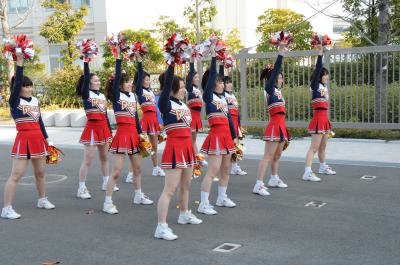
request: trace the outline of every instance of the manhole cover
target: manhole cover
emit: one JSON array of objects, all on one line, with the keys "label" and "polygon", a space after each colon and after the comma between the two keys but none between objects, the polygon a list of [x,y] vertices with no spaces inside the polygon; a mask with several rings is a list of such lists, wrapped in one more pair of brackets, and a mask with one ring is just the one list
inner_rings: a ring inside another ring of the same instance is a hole
[{"label": "manhole cover", "polygon": [[[63,175],[52,174],[48,174],[44,176],[47,184],[55,183],[66,180],[67,178],[67,176]],[[35,185],[35,177],[33,176],[25,176],[27,177],[22,177],[20,182],[18,183],[21,185]]]},{"label": "manhole cover", "polygon": [[319,201],[312,201],[308,202],[306,205],[305,203],[305,207],[309,207],[320,208],[326,205],[328,203],[326,203]]},{"label": "manhole cover", "polygon": [[212,250],[212,251],[217,252],[228,253],[233,251],[241,247],[243,245],[232,243],[223,243]]},{"label": "manhole cover", "polygon": [[376,176],[368,175],[364,175],[360,178],[363,180],[373,180],[377,178]]}]

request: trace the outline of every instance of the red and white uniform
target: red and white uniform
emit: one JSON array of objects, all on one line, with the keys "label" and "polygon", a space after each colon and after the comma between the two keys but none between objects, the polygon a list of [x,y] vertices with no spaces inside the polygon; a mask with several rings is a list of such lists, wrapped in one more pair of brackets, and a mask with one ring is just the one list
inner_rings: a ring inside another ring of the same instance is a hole
[{"label": "red and white uniform", "polygon": [[231,92],[225,91],[225,97],[227,101],[228,105],[229,112],[231,115],[235,131],[236,135],[239,136],[241,135],[240,128],[240,119],[239,108],[239,104],[233,92]]},{"label": "red and white uniform", "polygon": [[308,129],[309,134],[327,134],[331,132],[332,126],[330,122],[328,117],[329,103],[329,92],[328,87],[319,82],[319,78],[322,70],[322,56],[318,56],[315,72],[314,73],[314,77],[311,83],[312,98],[313,116],[309,124]]},{"label": "red and white uniform", "polygon": [[264,96],[267,104],[270,117],[270,119],[265,129],[263,139],[265,141],[278,141],[276,142],[290,141],[291,137],[289,132],[286,127],[285,113],[286,113],[285,105],[285,101],[280,89],[276,88],[275,83],[278,76],[280,72],[280,69],[282,64],[283,56],[279,55],[275,63],[273,71],[269,79],[265,84]]},{"label": "red and white uniform", "polygon": [[83,104],[87,118],[87,122],[83,131],[79,142],[85,145],[104,145],[108,143],[112,137],[111,129],[107,117],[107,102],[106,98],[103,93],[93,90],[89,90],[90,75],[88,63],[84,63],[84,81],[82,89],[81,87],[81,92]]},{"label": "red and white uniform", "polygon": [[160,128],[157,117],[156,100],[154,92],[151,89],[143,88],[141,83],[139,86],[136,86],[136,92],[142,111],[143,115],[141,121],[141,125],[143,132],[149,135],[154,135],[160,133]]},{"label": "red and white uniform", "polygon": [[191,135],[191,127],[190,127],[192,120],[190,111],[186,104],[176,98],[169,95],[172,89],[172,83],[174,70],[174,66],[169,66],[166,75],[165,84],[158,103],[163,120],[167,137],[166,143],[161,162],[161,167],[166,169],[181,168],[186,168],[194,166],[196,160]]},{"label": "red and white uniform", "polygon": [[189,106],[192,117],[192,119],[191,128],[193,132],[201,132],[203,129],[201,114],[202,104],[203,106],[203,100],[201,90],[196,87],[192,85],[192,83],[195,71],[194,68],[194,63],[191,63],[190,66],[189,78],[187,84],[186,83],[186,88],[188,92],[188,106]]},{"label": "red and white uniform", "polygon": [[[124,154],[131,155],[139,153],[139,135],[141,132],[140,126],[137,115],[136,106],[137,102],[134,93],[130,92],[121,92],[119,88],[121,73],[121,60],[116,60],[116,71],[113,86],[113,107],[117,125],[117,130],[110,147],[109,151],[114,154]],[[138,82],[142,83],[143,70],[140,63],[138,67]]]},{"label": "red and white uniform", "polygon": [[32,159],[43,158],[47,156],[47,147],[48,145],[46,140],[48,137],[41,116],[38,99],[34,97],[27,98],[19,96],[22,87],[23,73],[23,67],[17,66],[16,75],[14,86],[10,96],[9,102],[12,116],[15,122],[17,133],[12,150],[11,157],[21,159]]}]

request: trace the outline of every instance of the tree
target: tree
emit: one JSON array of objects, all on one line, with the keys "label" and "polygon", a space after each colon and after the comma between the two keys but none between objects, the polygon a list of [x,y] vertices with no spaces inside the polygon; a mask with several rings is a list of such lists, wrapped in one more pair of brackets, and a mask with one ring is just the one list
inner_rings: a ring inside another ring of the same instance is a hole
[{"label": "tree", "polygon": [[[141,29],[136,31],[128,29],[122,31],[128,39],[128,42],[137,41],[141,41],[146,44],[149,50],[149,53],[144,61],[144,66],[147,71],[154,72],[159,70],[159,66],[163,61],[163,55],[162,50],[156,39],[151,36],[151,32],[145,29]],[[115,60],[107,43],[106,42],[102,44],[103,50],[103,56],[104,60],[103,67],[106,69],[114,69],[115,65]],[[123,68],[128,74],[132,74],[136,68],[134,61],[123,61]]]},{"label": "tree", "polygon": [[274,46],[270,44],[271,34],[277,32],[284,30],[287,30],[293,33],[294,39],[293,49],[298,50],[306,50],[310,49],[310,44],[309,40],[311,39],[313,33],[311,24],[307,21],[304,21],[304,16],[288,9],[267,9],[262,15],[258,17],[258,25],[256,29],[256,32],[261,35],[260,42],[256,50],[262,52],[276,50]]},{"label": "tree", "polygon": [[78,35],[85,25],[84,17],[88,14],[88,9],[86,6],[82,6],[75,11],[67,1],[63,2],[62,3],[56,0],[47,0],[43,2],[42,6],[46,8],[50,8],[54,9],[53,13],[48,18],[46,22],[41,26],[40,35],[46,38],[49,43],[58,44],[65,44],[68,46],[61,50],[62,57],[61,60],[66,66],[71,66],[75,60],[79,57],[79,52],[75,47]]},{"label": "tree", "polygon": [[191,42],[195,42],[195,36],[194,32],[189,30],[188,28],[178,25],[176,21],[172,18],[168,16],[160,16],[155,24],[155,28],[153,32],[157,35],[157,39],[160,45],[164,45],[167,39],[175,32],[180,33],[181,35],[189,38]]},{"label": "tree", "polygon": [[241,42],[239,34],[239,30],[236,28],[235,28],[230,31],[230,33],[226,36],[225,40],[226,39],[225,43],[227,47],[227,52],[231,54],[236,54],[244,47]]},{"label": "tree", "polygon": [[[0,0],[0,20],[2,28],[2,34],[4,38],[11,38],[11,31],[17,28],[25,22],[25,21],[30,15],[36,2],[36,0],[30,0],[27,2],[27,6],[24,13],[20,14],[16,8],[16,12],[18,17],[14,25],[10,25],[8,15],[8,0]],[[5,63],[4,61],[7,71],[7,76],[4,81],[9,81],[14,74],[14,63],[11,61],[6,61]]]},{"label": "tree", "polygon": [[[213,0],[198,0],[199,8],[200,27],[202,28],[205,26],[211,27],[210,23],[217,13],[217,9],[215,5]],[[192,3],[184,8],[184,12],[183,15],[187,18],[188,22],[195,26],[196,22],[196,5],[195,0],[192,0]]]}]

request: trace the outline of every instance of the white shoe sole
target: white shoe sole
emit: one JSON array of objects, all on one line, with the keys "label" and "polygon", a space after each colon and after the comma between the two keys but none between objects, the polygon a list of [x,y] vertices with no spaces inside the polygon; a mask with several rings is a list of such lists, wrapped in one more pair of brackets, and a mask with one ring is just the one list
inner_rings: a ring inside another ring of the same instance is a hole
[{"label": "white shoe sole", "polygon": [[56,208],[54,207],[50,208],[46,208],[43,206],[41,206],[37,205],[37,208],[39,209],[52,210]]},{"label": "white shoe sole", "polygon": [[314,182],[321,182],[321,180],[316,180],[306,179],[302,178],[303,181]]},{"label": "white shoe sole", "polygon": [[216,215],[217,213],[218,212],[212,213],[208,213],[197,210],[197,212],[205,215]]},{"label": "white shoe sole", "polygon": [[22,216],[15,217],[13,218],[4,216],[0,216],[0,217],[4,219],[13,220],[20,219],[21,217]]},{"label": "white shoe sole", "polygon": [[112,212],[112,213],[107,211],[103,209],[102,211],[105,213],[112,215],[118,214],[120,212]]},{"label": "white shoe sole", "polygon": [[93,197],[89,196],[91,197],[85,197],[77,196],[78,199],[87,200],[87,199],[91,199]]},{"label": "white shoe sole", "polygon": [[168,241],[173,241],[178,239],[178,237],[172,239],[168,239],[164,238],[161,236],[154,235],[154,238]]},{"label": "white shoe sole", "polygon": [[259,193],[260,192],[254,192],[253,190],[253,194],[264,197],[272,195],[269,193],[264,195]]}]

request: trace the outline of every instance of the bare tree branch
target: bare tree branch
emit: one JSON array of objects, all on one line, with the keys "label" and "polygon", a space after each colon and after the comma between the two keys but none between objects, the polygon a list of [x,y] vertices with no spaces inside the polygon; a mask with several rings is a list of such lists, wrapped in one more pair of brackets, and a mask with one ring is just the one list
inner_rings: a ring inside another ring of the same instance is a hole
[{"label": "bare tree branch", "polygon": [[25,22],[27,18],[31,15],[36,2],[36,0],[32,0],[31,5],[28,9],[22,16],[18,13],[18,8],[17,11],[17,15],[19,18],[18,22],[14,25],[10,27],[11,30],[15,29]]}]

